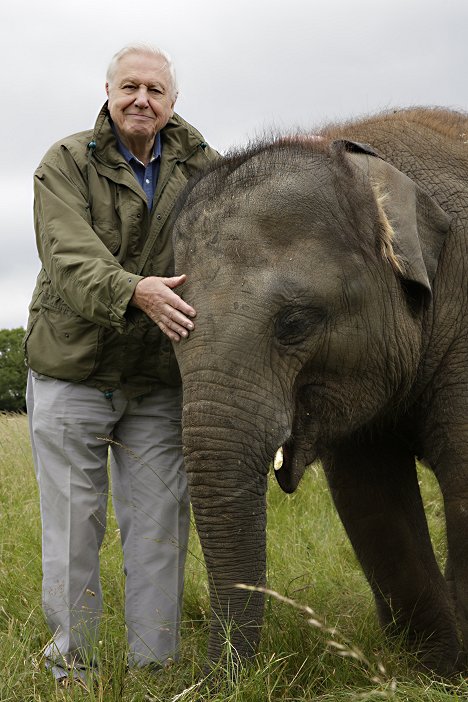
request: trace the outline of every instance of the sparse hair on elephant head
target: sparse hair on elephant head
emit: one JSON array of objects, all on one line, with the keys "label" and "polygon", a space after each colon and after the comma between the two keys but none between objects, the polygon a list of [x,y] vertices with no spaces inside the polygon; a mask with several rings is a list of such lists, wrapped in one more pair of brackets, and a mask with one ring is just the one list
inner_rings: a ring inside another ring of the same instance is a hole
[{"label": "sparse hair on elephant head", "polygon": [[404,276],[404,264],[395,252],[394,247],[394,243],[396,236],[395,231],[386,212],[386,205],[390,199],[388,191],[383,190],[382,186],[378,181],[370,184],[374,194],[381,225],[381,234],[379,238],[382,257],[388,261],[396,274]]},{"label": "sparse hair on elephant head", "polygon": [[349,164],[363,174],[372,189],[381,226],[378,238],[381,256],[387,261],[406,286],[413,294],[416,286],[426,299],[432,292],[431,285],[436,272],[439,258],[450,224],[450,219],[431,197],[420,188],[406,175],[384,160],[377,152],[367,145],[345,140],[337,140],[331,144],[331,151],[344,157]]}]

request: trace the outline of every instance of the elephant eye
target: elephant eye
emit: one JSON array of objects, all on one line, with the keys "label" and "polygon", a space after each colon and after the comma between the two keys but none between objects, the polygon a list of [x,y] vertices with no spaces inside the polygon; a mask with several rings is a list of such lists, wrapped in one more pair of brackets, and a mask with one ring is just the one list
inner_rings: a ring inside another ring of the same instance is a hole
[{"label": "elephant eye", "polygon": [[292,345],[299,344],[309,337],[312,332],[318,325],[322,325],[326,320],[327,315],[325,310],[315,307],[290,307],[281,311],[278,315],[275,321],[275,335],[278,341],[284,345]]}]

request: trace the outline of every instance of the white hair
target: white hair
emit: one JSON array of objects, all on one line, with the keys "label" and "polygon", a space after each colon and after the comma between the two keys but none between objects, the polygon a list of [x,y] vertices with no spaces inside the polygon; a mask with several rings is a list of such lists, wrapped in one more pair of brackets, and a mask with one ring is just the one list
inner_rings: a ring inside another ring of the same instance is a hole
[{"label": "white hair", "polygon": [[111,85],[115,75],[118,64],[123,57],[130,54],[138,54],[154,56],[163,59],[167,66],[171,81],[172,97],[175,99],[178,93],[178,89],[175,69],[171,58],[167,52],[157,47],[148,44],[139,43],[128,45],[124,47],[115,54],[111,60],[107,70],[106,77],[107,83]]}]

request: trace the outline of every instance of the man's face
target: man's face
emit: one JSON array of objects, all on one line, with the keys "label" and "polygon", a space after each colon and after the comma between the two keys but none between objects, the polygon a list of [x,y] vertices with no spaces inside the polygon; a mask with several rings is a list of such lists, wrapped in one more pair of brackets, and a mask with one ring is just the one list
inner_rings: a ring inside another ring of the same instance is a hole
[{"label": "man's face", "polygon": [[123,141],[131,144],[136,141],[148,142],[154,140],[156,133],[164,127],[172,115],[175,101],[171,79],[166,63],[163,58],[143,53],[132,53],[124,56],[118,63],[113,77],[110,84],[106,82],[106,90],[108,97],[108,104],[111,117]]}]

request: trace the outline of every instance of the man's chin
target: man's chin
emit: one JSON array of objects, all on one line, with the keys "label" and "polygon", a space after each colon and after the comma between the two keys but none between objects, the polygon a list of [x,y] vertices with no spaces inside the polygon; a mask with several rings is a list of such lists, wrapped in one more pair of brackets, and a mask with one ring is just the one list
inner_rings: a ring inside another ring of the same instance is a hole
[{"label": "man's chin", "polygon": [[135,122],[128,124],[124,133],[130,138],[135,137],[139,137],[147,139],[150,139],[155,137],[157,131],[156,127],[154,123],[146,122]]}]

